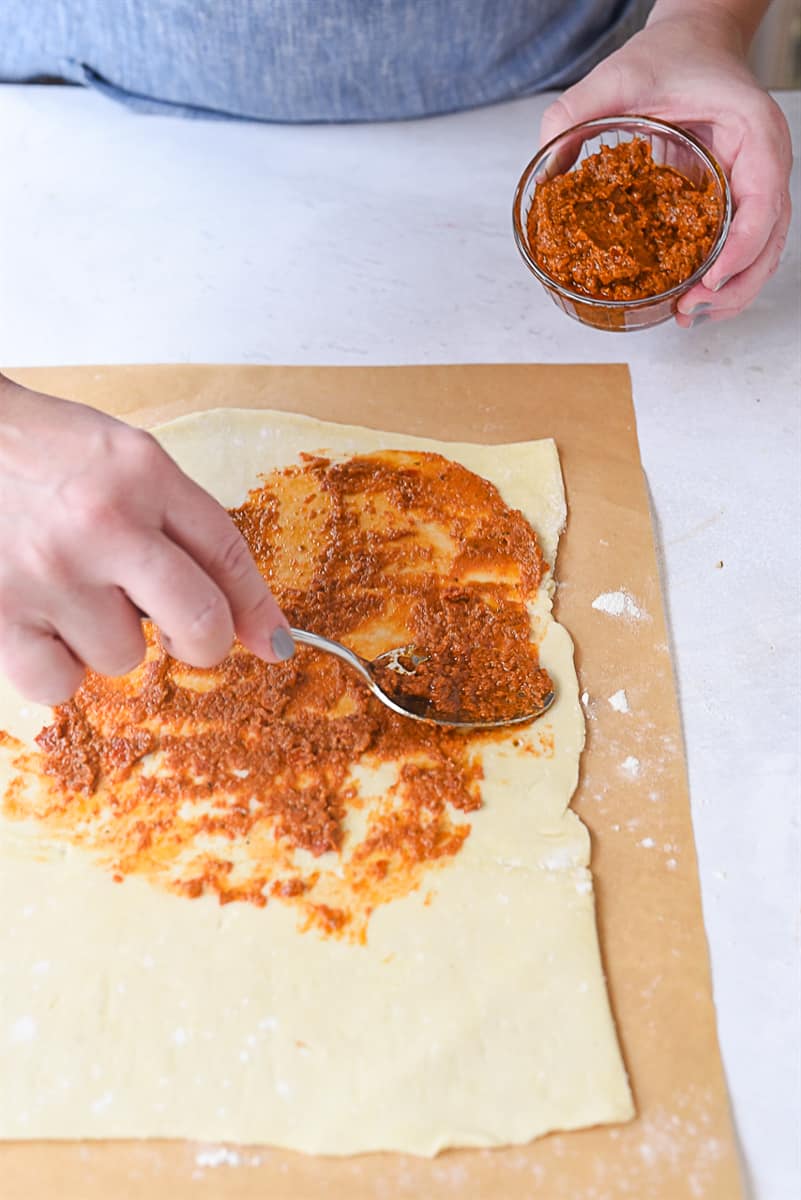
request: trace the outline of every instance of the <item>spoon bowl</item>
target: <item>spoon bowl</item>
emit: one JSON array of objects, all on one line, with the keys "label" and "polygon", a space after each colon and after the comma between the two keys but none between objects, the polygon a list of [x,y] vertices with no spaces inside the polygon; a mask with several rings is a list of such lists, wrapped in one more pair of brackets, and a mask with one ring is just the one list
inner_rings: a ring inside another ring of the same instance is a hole
[{"label": "spoon bowl", "polygon": [[551,706],[555,698],[555,691],[548,693],[536,710],[500,719],[496,718],[483,721],[438,715],[426,698],[415,696],[391,696],[381,688],[375,677],[375,668],[387,668],[401,675],[414,675],[415,671],[428,657],[412,645],[391,649],[369,662],[341,643],[307,631],[291,627],[290,632],[296,643],[303,644],[337,657],[357,672],[373,693],[386,707],[397,714],[443,727],[466,730],[503,728],[529,723],[543,715]]}]

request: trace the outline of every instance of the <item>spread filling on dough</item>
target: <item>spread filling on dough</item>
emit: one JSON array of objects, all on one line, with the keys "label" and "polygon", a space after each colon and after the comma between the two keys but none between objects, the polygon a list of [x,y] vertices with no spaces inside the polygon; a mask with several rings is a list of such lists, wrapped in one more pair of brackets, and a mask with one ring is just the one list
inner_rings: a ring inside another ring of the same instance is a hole
[{"label": "spread filling on dough", "polygon": [[178,420],[156,432],[180,465],[230,509],[293,624],[342,639],[366,658],[411,642],[431,648],[430,671],[421,681],[443,704],[499,710],[556,690],[556,702],[539,722],[503,732],[460,734],[394,716],[338,660],[303,649],[287,664],[269,667],[237,647],[219,668],[201,672],[169,658],[149,628],[147,661],[122,681],[90,675],[74,701],[53,712],[24,703],[0,683],[0,975],[0,1137],[181,1137],[267,1143],[327,1155],[387,1149],[430,1155],[449,1145],[490,1146],[631,1116],[631,1100],[606,994],[596,934],[587,832],[570,808],[584,732],[569,636],[551,617],[552,572],[565,506],[556,448],[548,441],[498,447],[446,444],[328,424],[282,413],[217,410]]},{"label": "spread filling on dough", "polygon": [[[90,673],[77,694],[36,737],[38,751],[19,754],[20,777],[7,790],[2,809],[9,818],[36,818],[50,834],[89,848],[120,884],[134,871],[191,899],[212,892],[221,903],[282,901],[300,908],[303,928],[365,940],[372,910],[420,885],[426,870],[455,856],[471,831],[465,815],[481,807],[481,744],[505,734],[455,731],[408,720],[386,709],[342,661],[303,646],[288,663],[268,665],[238,646],[215,670],[200,670],[171,659],[149,625],[147,661],[119,680]],[[342,641],[367,658],[413,643],[427,659],[413,676],[384,671],[385,686],[430,699],[442,714],[491,719],[534,710],[553,687],[533,644],[527,602],[535,599],[545,568],[536,535],[519,511],[508,508],[492,484],[439,454],[387,451],[335,461],[317,456],[267,476],[232,514],[290,623]],[[358,765],[374,768],[389,764],[396,776],[383,795],[368,805],[353,772]],[[530,752],[553,753],[552,738],[545,733]],[[346,836],[346,817],[360,811],[359,833]],[[31,773],[40,776],[35,793],[24,783]],[[325,854],[336,856],[334,868],[319,865]]]}]

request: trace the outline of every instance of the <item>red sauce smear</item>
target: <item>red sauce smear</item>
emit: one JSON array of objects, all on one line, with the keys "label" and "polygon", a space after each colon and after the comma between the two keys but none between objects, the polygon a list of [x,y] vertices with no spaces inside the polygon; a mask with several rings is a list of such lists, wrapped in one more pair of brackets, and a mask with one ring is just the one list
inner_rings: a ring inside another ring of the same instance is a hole
[{"label": "red sauce smear", "polygon": [[[373,908],[417,889],[426,871],[453,859],[470,833],[469,815],[481,807],[481,747],[491,735],[450,731],[396,716],[379,703],[344,663],[301,646],[290,662],[269,666],[237,645],[219,667],[202,671],[169,657],[148,623],[146,662],[121,680],[90,673],[72,701],[55,709],[53,722],[36,737],[39,749],[17,755],[19,774],[3,802],[7,815],[38,818],[50,835],[86,846],[120,881],[137,874],[187,897],[215,894],[221,903],[244,901],[261,907],[274,899],[298,907],[303,928],[363,941]],[[537,593],[545,568],[536,535],[519,512],[508,508],[493,485],[440,455],[388,451],[337,462],[307,456],[300,466],[270,473],[232,515],[291,623],[341,640],[367,658],[412,641],[432,653],[423,684],[443,703],[458,692],[458,703],[498,712],[550,690],[551,681],[539,665],[526,605]],[[390,766],[395,774],[373,794],[360,770]]]}]

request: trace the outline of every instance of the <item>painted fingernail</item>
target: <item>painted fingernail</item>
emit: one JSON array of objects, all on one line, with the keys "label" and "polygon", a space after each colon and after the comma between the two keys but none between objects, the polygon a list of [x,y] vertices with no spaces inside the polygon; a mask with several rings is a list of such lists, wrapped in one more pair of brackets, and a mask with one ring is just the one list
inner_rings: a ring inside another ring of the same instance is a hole
[{"label": "painted fingernail", "polygon": [[730,274],[723,277],[714,285],[712,290],[716,292],[720,291],[730,280],[732,277]]},{"label": "painted fingernail", "polygon": [[712,306],[710,302],[700,302],[691,308],[687,315],[694,316],[710,309]]},{"label": "painted fingernail", "polygon": [[695,328],[699,325],[710,318],[708,313],[702,313],[697,316],[693,318],[691,324],[690,328]]},{"label": "painted fingernail", "polygon": [[285,661],[291,659],[295,652],[295,643],[289,631],[284,626],[279,626],[273,633],[271,639],[271,645],[273,653],[278,661]]}]

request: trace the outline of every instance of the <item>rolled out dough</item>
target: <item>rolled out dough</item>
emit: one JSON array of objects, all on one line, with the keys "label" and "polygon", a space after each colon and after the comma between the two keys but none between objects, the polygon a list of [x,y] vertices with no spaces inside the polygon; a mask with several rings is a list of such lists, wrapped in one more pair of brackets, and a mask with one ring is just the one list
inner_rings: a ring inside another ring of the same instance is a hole
[{"label": "rolled out dough", "polygon": [[[34,822],[0,820],[0,1136],[6,1138],[180,1137],[268,1144],[328,1155],[387,1149],[430,1156],[445,1147],[522,1143],[548,1131],[626,1120],[634,1111],[611,1017],[597,942],[587,832],[568,805],[576,783],[584,730],[569,634],[550,618],[550,576],[531,613],[543,663],[557,683],[558,700],[543,721],[484,750],[483,808],[471,815],[472,832],[458,856],[411,895],[380,907],[371,918],[366,946],[298,931],[294,911],[283,905],[218,904],[210,897],[186,900],[132,877],[121,886],[72,844],[44,845]],[[199,413],[160,427],[156,435],[184,469],[228,506],[240,503],[260,473],[296,462],[299,451],[345,454],[388,448],[436,450],[491,480],[536,529],[547,561],[553,564],[566,513],[558,457],[553,441],[486,447],[388,435],[281,413],[233,410]],[[0,727],[27,741],[49,720],[49,711],[25,704],[0,681]],[[9,750],[0,747],[0,792],[14,774]],[[526,749],[545,730],[553,735],[552,756]]]}]

